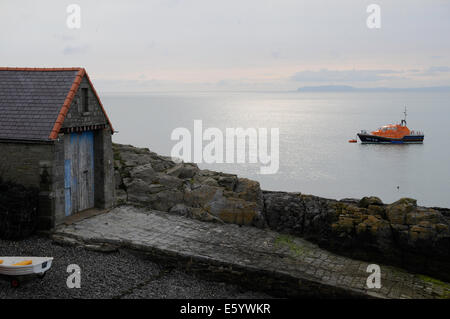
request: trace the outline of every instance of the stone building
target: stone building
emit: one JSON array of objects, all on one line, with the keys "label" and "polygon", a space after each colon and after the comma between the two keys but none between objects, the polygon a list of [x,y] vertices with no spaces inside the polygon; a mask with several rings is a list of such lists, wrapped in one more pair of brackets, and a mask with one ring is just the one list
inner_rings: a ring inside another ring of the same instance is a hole
[{"label": "stone building", "polygon": [[26,186],[39,188],[38,229],[49,229],[62,222],[66,217],[90,208],[111,208],[114,203],[114,172],[112,142],[113,128],[85,69],[81,68],[0,68],[0,176]]}]

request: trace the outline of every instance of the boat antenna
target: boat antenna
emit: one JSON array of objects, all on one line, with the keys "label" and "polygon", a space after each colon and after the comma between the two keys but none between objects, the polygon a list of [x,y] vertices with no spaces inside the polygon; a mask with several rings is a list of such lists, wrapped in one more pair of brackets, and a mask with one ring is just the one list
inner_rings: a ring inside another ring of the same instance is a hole
[{"label": "boat antenna", "polygon": [[404,115],[404,119],[401,121],[402,127],[403,125],[406,126],[407,124],[406,120],[407,114],[407,109],[405,105]]}]

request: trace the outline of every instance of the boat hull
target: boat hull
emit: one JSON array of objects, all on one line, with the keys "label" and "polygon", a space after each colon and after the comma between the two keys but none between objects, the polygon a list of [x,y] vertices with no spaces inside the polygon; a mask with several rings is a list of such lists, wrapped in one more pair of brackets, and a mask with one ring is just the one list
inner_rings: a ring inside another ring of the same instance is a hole
[{"label": "boat hull", "polygon": [[[1,257],[0,255],[0,259],[2,262],[0,265],[0,275],[20,276],[25,275],[36,274],[40,274],[44,273],[50,269],[52,263],[53,257]],[[32,263],[28,265],[12,266],[16,263],[20,262],[31,259]]]},{"label": "boat hull", "polygon": [[424,137],[424,135],[407,135],[400,139],[391,138],[374,135],[370,134],[366,134],[358,133],[358,136],[361,141],[361,143],[369,144],[412,144],[423,143]]}]

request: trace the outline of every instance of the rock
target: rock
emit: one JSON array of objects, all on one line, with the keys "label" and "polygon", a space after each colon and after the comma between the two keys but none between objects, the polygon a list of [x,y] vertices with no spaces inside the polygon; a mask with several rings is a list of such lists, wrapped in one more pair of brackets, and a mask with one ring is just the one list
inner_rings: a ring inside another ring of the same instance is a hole
[{"label": "rock", "polygon": [[217,214],[212,215],[217,216],[221,220],[227,223],[232,223],[240,225],[251,225],[255,223],[255,219],[261,220],[257,218],[260,214],[257,207],[255,203],[245,201],[236,199],[229,199],[226,206],[219,210]]},{"label": "rock", "polygon": [[416,242],[419,240],[428,240],[433,236],[435,232],[429,227],[424,226],[420,225],[415,225],[410,228],[410,230],[409,234],[411,242]]},{"label": "rock", "polygon": [[169,168],[166,172],[166,174],[171,176],[178,177],[181,173],[183,169],[183,163],[181,163],[174,166],[175,167]]},{"label": "rock", "polygon": [[439,223],[441,218],[440,219],[441,214],[437,211],[433,209],[429,209],[419,208],[407,214],[406,213],[406,217],[405,224],[411,225],[418,224],[424,221],[428,221],[432,223]]},{"label": "rock", "polygon": [[183,194],[181,191],[169,190],[165,190],[149,196],[149,203],[151,208],[162,211],[169,212],[171,208],[178,204],[183,204]]},{"label": "rock", "polygon": [[238,178],[237,184],[235,188],[235,192],[238,197],[246,201],[255,202],[262,210],[263,204],[263,197],[259,182],[244,178]]},{"label": "rock", "polygon": [[354,231],[355,225],[355,221],[356,220],[351,217],[347,216],[340,216],[338,221],[337,222],[332,224],[332,228],[333,232],[337,233],[337,237],[344,237],[344,234],[341,233],[352,234]]},{"label": "rock", "polygon": [[206,185],[219,187],[219,185],[217,181],[215,181],[217,180],[211,177],[209,177],[205,179],[202,183],[202,184]]},{"label": "rock", "polygon": [[384,206],[376,205],[369,205],[367,208],[367,213],[371,215],[378,216],[382,218],[385,218],[386,214],[385,211],[386,211]]},{"label": "rock", "polygon": [[211,220],[212,217],[219,219],[224,222],[234,223],[242,225],[248,225],[256,223],[261,224],[262,213],[255,202],[246,201],[237,197],[225,196],[225,190],[221,187],[202,184],[201,186],[191,191],[185,192],[185,203],[192,207],[202,208],[201,212],[197,211],[195,216],[200,216],[202,220],[205,220],[206,213],[210,215],[206,217]]},{"label": "rock", "polygon": [[50,237],[55,244],[62,246],[72,247],[81,246],[83,243],[79,240],[78,239],[62,235],[57,234],[54,234],[50,235]]},{"label": "rock", "polygon": [[223,221],[216,217],[211,214],[207,211],[202,208],[193,208],[192,212],[192,216],[196,219],[207,222],[216,222],[223,223]]},{"label": "rock", "polygon": [[[114,162],[114,166],[115,170],[119,171],[123,169],[123,166],[120,160],[119,159],[115,159]],[[120,156],[118,155],[117,155],[118,157]]]},{"label": "rock", "polygon": [[213,199],[216,192],[220,192],[220,188],[218,187],[211,186],[207,185],[200,185],[200,186],[190,191],[185,191],[184,196],[184,200],[186,204],[187,205],[193,207],[202,207],[212,200]]},{"label": "rock", "polygon": [[113,144],[114,159],[120,162],[120,168],[118,164],[116,167],[123,171],[127,169],[131,169],[135,167],[147,164],[151,164],[153,168],[156,172],[161,172],[166,170],[172,167],[176,164],[168,158],[160,156],[146,148],[137,148],[130,145]]},{"label": "rock", "polygon": [[383,238],[389,240],[392,238],[392,233],[390,227],[389,222],[388,222],[380,217],[371,215],[369,215],[364,221],[364,222],[367,226],[367,231],[369,231],[372,236],[373,236],[379,240]]},{"label": "rock", "polygon": [[449,233],[449,225],[443,224],[445,223],[438,223],[434,225],[436,229],[437,232],[440,233]]},{"label": "rock", "polygon": [[149,203],[150,201],[149,197],[150,193],[150,185],[147,183],[139,179],[135,179],[133,180],[129,179],[125,179],[124,182],[126,186],[127,190],[128,197],[128,201],[132,203],[141,204]]},{"label": "rock", "polygon": [[151,164],[146,164],[144,165],[138,166],[134,168],[130,171],[130,175],[132,179],[140,179],[145,182],[149,184],[150,184],[155,180],[157,175]]},{"label": "rock", "polygon": [[392,205],[407,205],[415,207],[417,207],[417,200],[412,198],[402,198],[397,201],[391,204]]},{"label": "rock", "polygon": [[198,175],[203,176],[211,177],[220,175],[220,173],[218,172],[213,171],[205,169],[204,170],[200,170],[198,174]]},{"label": "rock", "polygon": [[116,192],[116,204],[118,205],[122,205],[127,203],[127,197],[128,199],[127,192],[125,190],[121,189],[117,189]]},{"label": "rock", "polygon": [[135,167],[140,165],[144,165],[150,163],[152,158],[150,154],[139,150],[130,146],[122,146],[117,149],[117,143],[114,147],[115,159],[120,161],[122,168],[131,167]]},{"label": "rock", "polygon": [[155,182],[165,186],[169,188],[178,188],[182,186],[183,184],[183,180],[173,176],[167,175],[163,173],[157,173],[156,175]]},{"label": "rock", "polygon": [[193,177],[194,175],[200,171],[196,164],[188,163],[189,164],[183,163],[179,163],[181,164],[178,164],[174,167],[168,170],[167,169],[167,174],[184,179],[188,179]]},{"label": "rock", "polygon": [[275,230],[311,239],[315,238],[319,239],[319,235],[325,232],[330,231],[331,223],[329,219],[334,218],[332,214],[323,213],[328,211],[328,203],[320,198],[299,193],[269,192],[265,191],[263,195],[265,211],[264,209],[265,218],[269,227]]},{"label": "rock", "polygon": [[84,248],[88,250],[93,251],[104,253],[110,253],[119,251],[118,246],[105,243],[100,243],[98,244],[87,244],[83,245]]},{"label": "rock", "polygon": [[223,187],[227,190],[229,191],[233,191],[234,190],[237,183],[237,176],[235,175],[229,175],[225,176],[220,176],[217,181],[219,185]]},{"label": "rock", "polygon": [[167,187],[163,185],[159,184],[150,184],[149,187],[149,192],[150,194],[154,194],[162,191],[167,189]]},{"label": "rock", "polygon": [[200,171],[197,165],[195,164],[190,163],[188,164],[184,164],[180,173],[178,177],[181,178],[185,179],[187,178],[191,178]]},{"label": "rock", "polygon": [[416,208],[417,204],[416,200],[408,198],[403,198],[391,204],[386,207],[386,213],[387,217],[391,223],[396,224],[403,224],[405,223],[406,215],[410,212]]},{"label": "rock", "polygon": [[364,208],[368,208],[369,205],[373,205],[382,206],[383,204],[383,202],[378,197],[372,196],[370,197],[364,197],[359,201],[358,206]]},{"label": "rock", "polygon": [[183,203],[183,192],[173,189],[169,189],[163,185],[159,184],[149,184],[139,179],[126,179],[124,179],[127,189],[127,196],[128,203],[146,206],[153,209],[164,211],[169,211],[169,209],[178,203]]},{"label": "rock", "polygon": [[223,196],[223,189],[218,189],[211,200],[206,203],[203,207],[211,214],[219,218],[223,221],[229,223],[233,223],[241,225],[250,225],[258,214],[260,214],[257,204],[254,202],[249,202],[238,198],[228,197]]},{"label": "rock", "polygon": [[151,163],[156,172],[163,172],[168,169],[176,165],[172,162],[168,162],[158,158],[159,159],[153,159]]},{"label": "rock", "polygon": [[354,204],[358,205],[360,201],[360,199],[352,198],[343,198],[338,201],[350,204]]},{"label": "rock", "polygon": [[117,170],[115,170],[114,174],[115,188],[118,189],[122,186],[123,183],[121,175],[119,171]]},{"label": "rock", "polygon": [[188,217],[191,217],[192,215],[192,207],[189,207],[184,204],[176,204],[168,211],[171,213],[172,213]]}]

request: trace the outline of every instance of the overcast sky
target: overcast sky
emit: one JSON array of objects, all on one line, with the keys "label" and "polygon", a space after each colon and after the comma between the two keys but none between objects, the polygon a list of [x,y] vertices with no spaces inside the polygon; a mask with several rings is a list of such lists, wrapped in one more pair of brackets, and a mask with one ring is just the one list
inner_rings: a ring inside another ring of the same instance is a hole
[{"label": "overcast sky", "polygon": [[[71,66],[84,66],[97,88],[102,92],[188,90],[290,90],[309,85],[351,85],[359,87],[413,87],[450,85],[450,1],[446,0],[345,0],[277,1],[261,0],[223,0],[79,1],[26,1],[0,0],[0,61],[2,66],[54,67]],[[377,3],[381,9],[381,29],[369,29],[366,24],[368,4]],[[68,29],[66,22],[69,15],[66,10],[69,4],[78,4],[81,9],[81,29]]]}]

